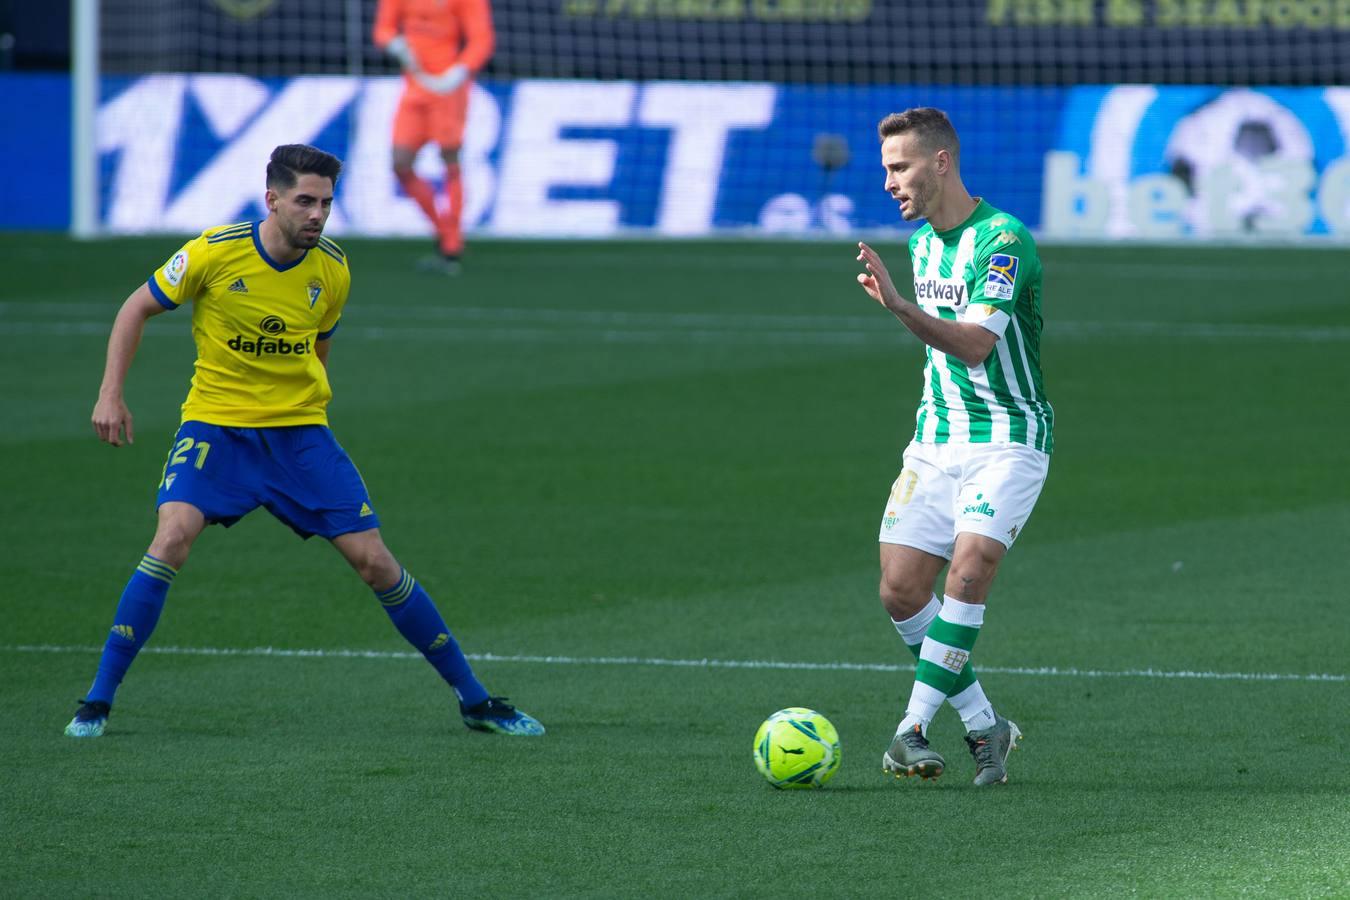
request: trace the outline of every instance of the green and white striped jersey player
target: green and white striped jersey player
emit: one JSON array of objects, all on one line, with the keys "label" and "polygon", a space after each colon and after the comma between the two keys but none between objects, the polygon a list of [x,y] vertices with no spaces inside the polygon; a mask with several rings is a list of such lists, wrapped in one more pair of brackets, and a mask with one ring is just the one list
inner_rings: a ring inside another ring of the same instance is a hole
[{"label": "green and white striped jersey player", "polygon": [[930,344],[927,349],[923,396],[916,418],[915,440],[926,443],[1018,443],[1050,454],[1053,446],[1053,412],[1044,391],[1040,365],[1042,270],[1034,240],[1022,223],[981,199],[968,219],[951,229],[938,233],[929,221],[916,231],[909,244],[914,274],[914,300],[926,313],[947,320],[976,323],[998,337],[989,356],[973,367]]},{"label": "green and white striped jersey player", "polygon": [[[886,187],[906,220],[927,220],[909,241],[914,275],[914,300],[900,295],[877,251],[859,243],[860,286],[927,346],[923,393],[914,434],[888,498],[879,533],[882,603],[917,662],[911,695],[891,745],[883,757],[883,770],[898,776],[936,777],[945,770],[945,759],[927,742],[928,725],[944,701],[951,702],[967,728],[966,743],[975,761],[977,786],[1007,782],[1007,757],[1022,735],[1017,725],[995,712],[968,660],[984,620],[985,602],[999,565],[1028,520],[1046,478],[1053,441],[1053,411],[1045,395],[1040,368],[1042,267],[1031,235],[1018,220],[968,193],[961,179],[959,138],[942,110],[921,107],[887,116],[878,126]],[[947,568],[941,601],[934,590],[943,567]]]}]

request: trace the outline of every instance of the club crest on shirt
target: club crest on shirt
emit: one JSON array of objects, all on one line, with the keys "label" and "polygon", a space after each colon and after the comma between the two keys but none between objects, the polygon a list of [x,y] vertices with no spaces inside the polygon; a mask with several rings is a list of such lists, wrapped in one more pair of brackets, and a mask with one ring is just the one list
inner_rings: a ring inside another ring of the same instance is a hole
[{"label": "club crest on shirt", "polygon": [[312,309],[317,301],[322,290],[322,284],[316,280],[311,280],[307,286],[307,294],[310,308]]},{"label": "club crest on shirt", "polygon": [[186,250],[179,250],[164,267],[163,272],[165,279],[170,285],[175,287],[179,285],[188,268],[189,258]]},{"label": "club crest on shirt", "polygon": [[1006,300],[1013,299],[1019,263],[1019,257],[1003,254],[991,254],[990,262],[984,289],[984,296],[988,298]]}]

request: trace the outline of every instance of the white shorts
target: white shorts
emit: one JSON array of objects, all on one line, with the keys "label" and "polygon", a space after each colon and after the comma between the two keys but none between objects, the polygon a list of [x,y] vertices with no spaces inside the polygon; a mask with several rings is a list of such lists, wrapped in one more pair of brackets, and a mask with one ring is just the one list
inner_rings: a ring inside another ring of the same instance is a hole
[{"label": "white shorts", "polygon": [[1024,444],[981,444],[923,443],[911,442],[903,454],[903,468],[893,485],[881,524],[879,542],[909,546],[951,560],[957,535],[965,531],[995,539],[1010,548],[1029,518],[1048,474],[1049,456]]}]

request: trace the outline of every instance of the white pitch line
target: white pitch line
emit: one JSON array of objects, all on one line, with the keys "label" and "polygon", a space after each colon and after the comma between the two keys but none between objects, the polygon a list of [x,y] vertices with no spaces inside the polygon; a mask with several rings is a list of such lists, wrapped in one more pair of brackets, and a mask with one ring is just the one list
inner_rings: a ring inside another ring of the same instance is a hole
[{"label": "white pitch line", "polygon": [[[727,669],[757,669],[809,671],[913,672],[913,664],[704,659],[672,659],[653,657],[584,657],[537,655],[508,655],[489,653],[471,653],[466,656],[473,661],[522,663],[553,665],[592,665]],[[1270,682],[1279,681],[1345,683],[1350,675],[1324,673],[1256,673],[1145,669],[1103,670],[1068,667],[1013,667],[979,666],[977,671],[985,673],[1048,677],[1169,679]],[[386,651],[342,649],[291,649],[268,647],[241,648],[181,647],[145,647],[141,653],[206,657],[225,656],[291,658],[422,659],[422,654],[410,651]],[[0,645],[0,653],[99,653],[103,648],[91,646],[26,645]]]}]

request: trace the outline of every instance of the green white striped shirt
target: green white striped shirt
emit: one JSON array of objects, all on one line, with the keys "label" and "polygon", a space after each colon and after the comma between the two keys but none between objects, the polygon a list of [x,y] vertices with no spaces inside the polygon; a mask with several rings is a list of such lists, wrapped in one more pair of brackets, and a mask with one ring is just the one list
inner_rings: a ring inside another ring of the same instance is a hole
[{"label": "green white striped shirt", "polygon": [[1000,336],[986,360],[971,368],[956,358],[932,347],[927,348],[923,398],[917,413],[915,440],[928,443],[1021,443],[1050,454],[1053,447],[1053,410],[1045,395],[1040,365],[1042,267],[1032,236],[1021,222],[981,200],[969,218],[951,230],[937,232],[926,222],[909,240],[914,276],[914,300],[929,314],[945,319],[978,324]]}]

